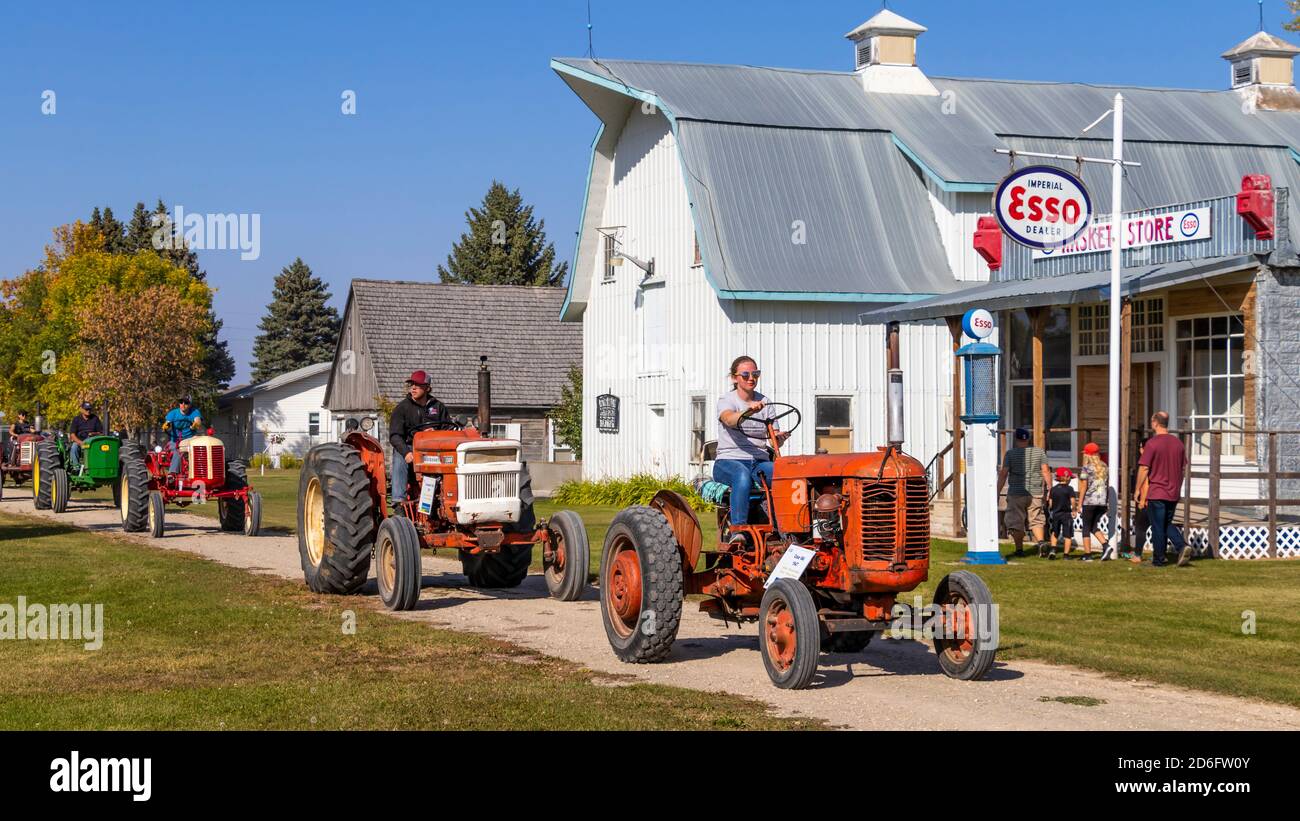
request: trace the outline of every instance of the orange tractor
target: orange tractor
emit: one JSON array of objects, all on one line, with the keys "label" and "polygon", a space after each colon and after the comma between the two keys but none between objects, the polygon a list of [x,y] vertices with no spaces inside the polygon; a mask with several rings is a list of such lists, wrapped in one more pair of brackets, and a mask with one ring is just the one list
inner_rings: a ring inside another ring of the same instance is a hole
[{"label": "orange tractor", "polygon": [[[531,480],[517,440],[491,438],[470,426],[454,430],[416,429],[413,439],[413,471],[406,501],[388,511],[388,479],[381,442],[363,431],[353,430],[341,442],[318,445],[309,452],[301,472],[298,515],[300,557],[307,585],[317,593],[353,594],[365,584],[373,557],[380,599],[389,610],[412,610],[418,601],[422,579],[420,549],[456,549],[471,587],[514,588],[527,577],[535,545],[541,544],[545,581],[551,597],[564,601],[578,600],[587,587],[590,550],[583,522],[574,511],[561,511],[548,521],[538,521],[534,514]],[[485,367],[480,373],[480,419],[490,419],[489,385]]]},{"label": "orange tractor", "polygon": [[[646,506],[628,507],[613,519],[605,540],[599,578],[604,626],[615,655],[627,663],[649,663],[665,659],[677,635],[685,594],[703,594],[700,610],[731,623],[758,622],[761,655],[772,682],[783,689],[803,689],[814,680],[820,652],[862,652],[873,635],[895,626],[897,595],[914,589],[928,578],[930,553],[929,488],[924,466],[901,451],[901,376],[896,424],[891,400],[891,444],[872,453],[801,456],[781,456],[775,423],[793,415],[798,428],[799,410],[780,403],[768,403],[769,419],[741,418],[738,430],[751,438],[765,440],[775,457],[773,482],[754,491],[748,525],[730,527],[726,486],[704,487],[704,496],[718,503],[719,544],[705,547],[698,517],[683,496],[664,489]],[[943,578],[923,619],[912,612],[910,622],[932,635],[941,670],[950,677],[966,680],[981,678],[992,666],[997,642],[997,617],[988,588],[977,575],[959,570]],[[746,535],[741,543],[727,538],[738,530]]]}]

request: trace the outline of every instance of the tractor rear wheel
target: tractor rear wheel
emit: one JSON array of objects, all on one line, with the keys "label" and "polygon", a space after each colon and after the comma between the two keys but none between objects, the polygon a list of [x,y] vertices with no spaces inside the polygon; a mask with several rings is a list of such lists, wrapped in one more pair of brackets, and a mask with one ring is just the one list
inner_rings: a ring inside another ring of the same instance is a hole
[{"label": "tractor rear wheel", "polygon": [[51,497],[53,474],[54,469],[62,467],[62,462],[56,443],[49,441],[38,442],[33,455],[33,483],[34,505],[37,510],[47,510],[51,508]]},{"label": "tractor rear wheel", "polygon": [[576,512],[564,510],[555,514],[548,524],[554,555],[554,559],[545,565],[544,575],[549,594],[555,599],[568,602],[578,600],[586,589],[590,558],[589,540],[581,518]]},{"label": "tractor rear wheel", "polygon": [[819,619],[815,602],[807,587],[794,579],[778,579],[768,589],[762,599],[759,623],[760,632],[759,643],[764,665],[773,683],[781,689],[806,689],[816,673],[821,641]]},{"label": "tractor rear wheel", "polygon": [[998,637],[998,618],[989,589],[981,578],[973,573],[963,570],[947,575],[937,586],[934,596],[934,605],[943,608],[942,626],[945,637],[935,636],[934,645],[943,674],[959,680],[974,680],[984,677],[994,662]]},{"label": "tractor rear wheel", "polygon": [[297,523],[300,558],[306,583],[314,593],[356,594],[366,583],[376,534],[376,501],[371,497],[369,476],[357,450],[350,445],[336,442],[318,445],[310,450],[301,469]]},{"label": "tractor rear wheel", "polygon": [[50,492],[50,509],[56,513],[64,513],[67,507],[69,492],[69,478],[66,470],[60,467],[51,471]]},{"label": "tractor rear wheel", "polygon": [[527,576],[532,557],[532,544],[516,545],[501,545],[500,551],[493,553],[483,553],[475,555],[461,551],[462,570],[472,587],[484,589],[509,589],[519,586]]},{"label": "tractor rear wheel", "polygon": [[149,511],[150,477],[143,448],[139,443],[126,442],[121,445],[119,456],[120,460],[119,467],[118,489],[116,497],[124,532],[142,532],[149,528]]},{"label": "tractor rear wheel", "polygon": [[669,522],[659,510],[646,506],[632,506],[615,515],[604,541],[599,579],[603,621],[608,640],[616,656],[622,661],[632,663],[658,662],[668,655],[680,627],[684,584],[681,552]]},{"label": "tractor rear wheel", "polygon": [[[246,510],[244,502],[235,498],[221,498],[217,500],[220,529],[224,531],[239,532],[244,531]],[[248,487],[247,476],[245,464],[239,461],[225,463],[226,477],[224,490],[238,490]]]},{"label": "tractor rear wheel", "polygon": [[148,500],[147,523],[149,535],[153,538],[161,538],[164,534],[165,512],[165,503],[161,492],[156,490],[148,492]]},{"label": "tractor rear wheel", "polygon": [[422,579],[420,554],[421,542],[414,523],[405,517],[390,517],[380,525],[374,548],[377,584],[381,600],[389,611],[408,611],[414,609],[419,598]]}]

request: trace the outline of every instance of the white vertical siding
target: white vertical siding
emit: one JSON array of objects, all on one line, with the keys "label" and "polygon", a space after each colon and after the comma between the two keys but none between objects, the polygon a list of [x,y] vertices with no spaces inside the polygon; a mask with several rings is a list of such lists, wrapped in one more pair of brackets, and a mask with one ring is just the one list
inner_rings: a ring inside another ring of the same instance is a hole
[{"label": "white vertical siding", "polygon": [[[603,256],[595,254],[588,305],[584,314],[584,473],[587,478],[626,476],[638,472],[690,476],[690,398],[706,396],[709,439],[717,437],[716,398],[728,389],[727,368],[737,354],[754,356],[764,373],[760,389],[770,397],[800,407],[806,421],[788,446],[791,453],[810,453],[814,450],[815,396],[836,395],[853,397],[854,448],[867,451],[885,440],[885,342],[883,326],[862,326],[857,315],[878,305],[825,302],[720,301],[699,267],[692,267],[694,228],[673,135],[665,118],[634,108],[620,136],[603,197],[604,211],[593,225],[622,228],[625,252],[644,260],[655,259],[656,273],[666,280],[666,336],[645,341],[663,346],[653,373],[643,372],[642,317],[638,312],[641,271],[628,263],[618,268],[614,282],[603,283]],[[945,323],[906,324],[901,331],[901,351],[907,389],[907,451],[925,462],[949,441],[944,407],[951,387],[951,346]],[[608,392],[621,397],[619,434],[598,433],[595,421],[595,397]],[[601,241],[595,234],[583,238],[592,244]],[[654,413],[662,406],[662,424]]]},{"label": "white vertical siding", "polygon": [[991,195],[984,193],[958,193],[943,191],[929,177],[925,175],[928,196],[953,275],[959,281],[988,281],[990,277],[988,265],[973,249],[973,239],[979,216],[991,214]]},{"label": "white vertical siding", "polygon": [[[252,398],[253,407],[252,420],[254,452],[260,452],[266,449],[265,432],[277,432],[286,434],[286,440],[278,449],[278,453],[289,453],[301,456],[315,443],[334,440],[333,422],[330,413],[324,406],[324,398],[329,372],[325,371],[280,387],[255,394]],[[320,413],[320,435],[313,439],[308,436],[310,413]]]}]

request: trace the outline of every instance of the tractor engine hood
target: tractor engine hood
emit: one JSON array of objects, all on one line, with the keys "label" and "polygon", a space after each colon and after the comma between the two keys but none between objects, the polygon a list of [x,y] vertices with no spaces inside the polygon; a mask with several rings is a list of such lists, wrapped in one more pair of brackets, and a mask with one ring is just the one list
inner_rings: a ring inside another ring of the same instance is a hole
[{"label": "tractor engine hood", "polygon": [[844,454],[825,454],[805,456],[784,456],[775,463],[774,479],[781,480],[839,477],[869,479],[895,479],[926,476],[924,466],[917,460],[896,449],[881,447],[876,451],[868,453]]}]

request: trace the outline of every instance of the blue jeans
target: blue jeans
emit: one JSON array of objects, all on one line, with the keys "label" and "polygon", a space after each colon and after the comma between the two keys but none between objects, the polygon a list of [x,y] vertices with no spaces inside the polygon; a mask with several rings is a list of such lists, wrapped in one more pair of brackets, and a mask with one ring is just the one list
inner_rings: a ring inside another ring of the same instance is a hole
[{"label": "blue jeans", "polygon": [[1177,553],[1181,553],[1185,545],[1183,534],[1173,525],[1178,501],[1148,499],[1147,505],[1149,522],[1152,534],[1153,564],[1160,565],[1166,563],[1166,542],[1172,542]]},{"label": "blue jeans", "polygon": [[394,450],[392,454],[391,480],[392,484],[391,497],[393,503],[406,501],[409,474],[410,468],[403,455]]},{"label": "blue jeans", "polygon": [[70,467],[75,467],[81,464],[83,452],[81,443],[72,442],[70,448],[70,459],[71,463]]},{"label": "blue jeans", "polygon": [[724,460],[715,461],[714,472],[714,479],[730,486],[730,522],[734,526],[747,524],[751,493],[757,483],[770,488],[773,478],[774,464],[770,461],[757,462],[749,460]]},{"label": "blue jeans", "polygon": [[173,474],[179,474],[181,470],[182,455],[179,449],[179,443],[173,442],[169,444],[172,453],[169,468],[169,472]]}]

